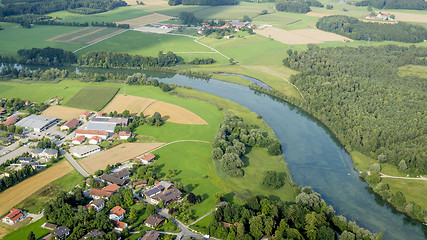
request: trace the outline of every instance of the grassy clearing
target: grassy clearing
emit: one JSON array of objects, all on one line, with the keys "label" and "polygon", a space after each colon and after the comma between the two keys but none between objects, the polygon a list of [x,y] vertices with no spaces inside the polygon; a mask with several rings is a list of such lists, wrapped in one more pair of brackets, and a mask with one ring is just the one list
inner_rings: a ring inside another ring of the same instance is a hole
[{"label": "grassy clearing", "polygon": [[[359,171],[369,171],[369,167],[373,164],[378,162],[378,161],[357,151],[352,151],[350,154],[354,164],[354,168]],[[382,169],[381,172],[387,175],[403,177],[407,175],[398,171],[397,167],[393,165],[385,163],[382,163],[381,166]]]},{"label": "grassy clearing", "polygon": [[139,8],[134,8],[129,6],[127,7],[122,7],[106,12],[95,14],[87,15],[81,14],[71,13],[67,11],[62,11],[46,14],[55,18],[62,18],[61,22],[89,22],[89,23],[97,21],[98,22],[116,22],[134,18],[150,14],[150,13],[143,10]]},{"label": "grassy clearing", "polygon": [[0,31],[0,54],[5,55],[17,55],[17,51],[21,49],[39,48],[50,47],[61,48],[65,50],[72,51],[78,48],[84,46],[79,44],[73,44],[58,42],[47,42],[46,40],[58,35],[64,34],[75,31],[81,29],[81,27],[57,26],[48,26],[34,25],[30,28],[24,28],[20,27],[12,28],[5,29]]},{"label": "grassy clearing", "polygon": [[65,105],[72,107],[78,108],[98,111],[105,107],[111,100],[115,96],[119,89],[120,88],[107,87],[103,87],[100,86],[96,87],[85,87],[79,90]]},{"label": "grassy clearing", "polygon": [[407,202],[413,201],[414,202],[420,206],[421,206],[421,209],[427,209],[427,203],[426,198],[425,191],[427,188],[427,181],[417,180],[398,179],[388,178],[382,178],[382,182],[390,185],[390,189],[393,194],[397,192],[398,191],[402,192],[405,197]]},{"label": "grassy clearing", "polygon": [[46,235],[51,231],[46,229],[41,228],[41,226],[46,220],[45,218],[41,218],[41,219],[31,224],[9,234],[4,237],[3,240],[10,240],[23,239],[27,239],[27,237],[30,231],[32,231],[35,235],[36,239],[38,239]]},{"label": "grassy clearing", "polygon": [[427,78],[427,66],[411,65],[404,65],[406,66],[399,67],[399,73],[398,71],[399,76],[403,77],[406,76],[416,76],[422,78]]}]

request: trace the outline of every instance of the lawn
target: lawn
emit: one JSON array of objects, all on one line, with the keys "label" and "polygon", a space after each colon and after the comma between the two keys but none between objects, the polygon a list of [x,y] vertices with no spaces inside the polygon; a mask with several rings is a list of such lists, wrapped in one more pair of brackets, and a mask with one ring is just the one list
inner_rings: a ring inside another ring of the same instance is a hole
[{"label": "lawn", "polygon": [[98,111],[105,107],[111,100],[116,94],[119,90],[119,88],[99,86],[85,87],[81,89],[68,101],[64,104],[67,106],[84,109]]},{"label": "lawn", "polygon": [[427,66],[413,65],[407,65],[399,67],[399,73],[398,71],[399,76],[403,77],[406,76],[416,76],[422,78],[427,78]]},{"label": "lawn", "polygon": [[[32,28],[25,28],[19,27],[13,28],[11,27],[0,31],[0,54],[5,55],[17,55],[17,51],[21,49],[39,48],[50,47],[61,48],[69,51],[73,51],[84,45],[78,44],[74,44],[55,42],[47,42],[46,40],[58,35],[64,34],[75,31],[81,29],[81,27],[61,26],[52,26],[32,25]],[[3,22],[1,25],[3,26]]]},{"label": "lawn", "polygon": [[61,22],[89,22],[89,23],[97,21],[98,22],[116,22],[125,20],[139,17],[150,14],[150,13],[143,10],[139,8],[134,8],[129,6],[127,7],[122,7],[106,12],[95,14],[87,15],[81,14],[71,13],[67,11],[62,11],[46,14],[55,18],[57,17],[62,18]]},{"label": "lawn", "polygon": [[388,178],[382,178],[382,182],[390,185],[390,190],[393,194],[397,192],[398,191],[402,192],[405,197],[407,202],[413,201],[421,207],[421,209],[427,209],[426,192],[425,192],[427,188],[427,181],[417,180],[398,179]]},{"label": "lawn", "polygon": [[32,231],[35,235],[36,239],[38,239],[46,235],[51,231],[46,229],[41,228],[41,225],[46,222],[46,218],[41,218],[41,219],[27,226],[20,228],[20,229],[9,234],[4,237],[3,240],[9,240],[26,239],[30,231]]}]

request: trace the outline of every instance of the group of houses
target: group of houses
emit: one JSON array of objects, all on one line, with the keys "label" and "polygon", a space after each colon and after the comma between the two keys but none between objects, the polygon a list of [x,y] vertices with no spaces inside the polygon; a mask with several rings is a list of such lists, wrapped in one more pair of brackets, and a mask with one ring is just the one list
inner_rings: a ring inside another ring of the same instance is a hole
[{"label": "group of houses", "polygon": [[32,157],[19,157],[17,161],[17,163],[14,163],[10,164],[8,168],[7,168],[9,172],[12,171],[16,171],[20,170],[26,166],[27,165],[31,166],[33,169],[38,171],[46,167],[48,165],[42,164]]},{"label": "group of houses", "polygon": [[394,21],[394,19],[390,13],[381,13],[383,12],[376,13],[374,12],[369,14],[364,18],[374,20],[387,20]]},{"label": "group of houses", "polygon": [[166,181],[160,181],[159,183],[150,189],[147,190],[142,193],[145,198],[146,198],[147,202],[151,204],[155,204],[155,205],[161,202],[166,206],[167,205],[182,198],[182,194],[181,191],[174,187],[174,184],[170,182]]}]

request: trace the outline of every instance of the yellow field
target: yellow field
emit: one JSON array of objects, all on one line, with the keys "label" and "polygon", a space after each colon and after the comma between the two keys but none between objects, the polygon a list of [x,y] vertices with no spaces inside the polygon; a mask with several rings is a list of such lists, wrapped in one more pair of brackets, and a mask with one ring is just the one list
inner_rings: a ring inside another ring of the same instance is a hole
[{"label": "yellow field", "polygon": [[105,169],[109,165],[113,165],[120,162],[124,162],[129,160],[135,157],[150,151],[164,144],[165,143],[124,143],[115,147],[97,154],[91,156],[86,158],[79,161],[78,162],[85,170],[91,174],[100,169]]},{"label": "yellow field", "polygon": [[129,110],[130,113],[144,113],[144,115],[152,115],[156,112],[159,112],[166,121],[183,124],[207,124],[207,122],[192,112],[186,109],[176,105],[159,101],[152,99],[140,97],[119,94],[102,110],[106,113],[117,111],[118,113],[122,113],[125,110]]},{"label": "yellow field", "polygon": [[302,44],[321,43],[329,41],[341,41],[348,38],[336,34],[323,31],[316,29],[309,29],[289,30],[291,31],[281,29],[274,27],[267,27],[263,29],[255,30],[256,33],[266,37],[268,37],[280,42],[287,44]]},{"label": "yellow field", "polygon": [[395,15],[397,21],[401,21],[416,22],[427,23],[427,15],[421,14],[408,13],[396,12],[389,12],[390,14]]},{"label": "yellow field", "polygon": [[51,182],[63,176],[72,170],[73,168],[68,162],[64,160],[58,164],[32,177],[31,177],[1,193],[0,194],[0,216],[6,213],[13,207],[22,201],[35,192]]},{"label": "yellow field", "polygon": [[54,117],[60,119],[68,121],[69,120],[73,118],[78,118],[85,110],[80,109],[76,108],[68,107],[57,105],[53,105],[48,108],[41,113],[42,116]]},{"label": "yellow field", "polygon": [[154,14],[147,15],[132,19],[124,20],[125,21],[115,22],[118,24],[129,24],[131,28],[135,27],[149,24],[154,23],[165,21],[171,19],[171,17],[166,15],[156,13],[152,13]]}]

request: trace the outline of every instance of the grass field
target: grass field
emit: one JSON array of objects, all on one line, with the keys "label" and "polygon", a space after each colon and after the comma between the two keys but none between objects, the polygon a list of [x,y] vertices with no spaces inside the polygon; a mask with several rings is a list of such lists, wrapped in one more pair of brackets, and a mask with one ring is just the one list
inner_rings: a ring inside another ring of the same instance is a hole
[{"label": "grass field", "polygon": [[32,231],[35,235],[36,239],[38,239],[46,235],[51,231],[46,229],[41,228],[41,225],[46,222],[46,218],[41,218],[41,219],[27,226],[21,228],[17,231],[15,231],[7,235],[2,239],[5,240],[9,240],[26,239],[30,231]]},{"label": "grass field", "polygon": [[69,172],[72,171],[72,167],[67,161],[63,160],[63,161],[34,176],[33,176],[10,188],[0,193],[0,216],[7,212],[13,207],[22,201],[35,192],[51,182],[63,176]]},{"label": "grass field", "polygon": [[59,35],[49,39],[46,41],[59,42],[69,43],[76,44],[89,44],[117,33],[124,31],[123,29],[111,28],[89,27],[87,27],[70,33],[64,34]]},{"label": "grass field", "polygon": [[81,29],[80,27],[54,26],[50,26],[34,25],[30,28],[24,28],[20,27],[14,28],[10,28],[0,31],[0,54],[5,55],[17,55],[17,51],[21,49],[38,48],[50,47],[61,48],[65,50],[72,51],[78,48],[84,46],[80,44],[73,44],[58,42],[51,42],[45,41],[58,35],[64,34],[75,31]]},{"label": "grass field", "polygon": [[89,23],[97,21],[98,22],[117,22],[142,16],[150,14],[150,13],[138,8],[134,8],[129,6],[127,7],[122,7],[106,12],[96,14],[86,15],[81,14],[71,13],[67,11],[62,11],[46,14],[54,18],[59,17],[57,18],[62,18],[61,22],[89,22]]},{"label": "grass field", "polygon": [[85,87],[81,89],[68,101],[67,101],[65,105],[71,107],[98,111],[104,108],[111,100],[115,96],[119,89],[119,88],[108,87],[100,86],[95,87]]},{"label": "grass field", "polygon": [[406,66],[399,67],[399,73],[398,71],[399,76],[403,77],[406,76],[415,76],[423,78],[427,78],[427,66],[413,65],[404,65]]}]

